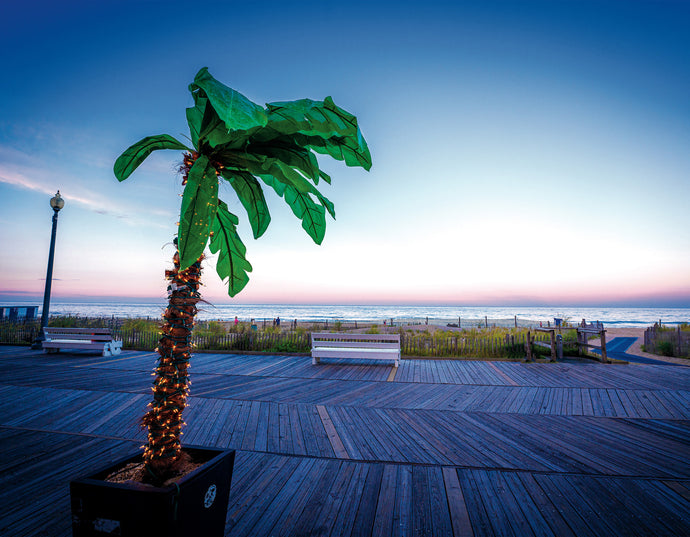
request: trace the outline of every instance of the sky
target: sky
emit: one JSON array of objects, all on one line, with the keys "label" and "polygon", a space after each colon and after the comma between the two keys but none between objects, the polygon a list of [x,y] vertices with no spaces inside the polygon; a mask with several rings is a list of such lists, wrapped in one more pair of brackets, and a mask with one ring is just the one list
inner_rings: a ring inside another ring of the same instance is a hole
[{"label": "sky", "polygon": [[52,213],[48,202],[58,189],[66,202],[59,216],[52,290],[53,299],[161,300],[165,295],[164,271],[170,268],[182,189],[179,151],[157,151],[127,180],[119,184],[111,169],[121,151],[145,136],[167,133],[183,140],[188,133],[184,109],[194,104],[187,87],[201,67],[207,66],[214,77],[258,103],[332,96],[336,104],[356,115],[373,157],[370,172],[321,157],[318,161],[334,181],[322,191],[335,205],[337,219],[328,221],[324,244],[315,246],[283,200],[267,191],[272,220],[266,235],[254,241],[245,213],[229,187],[221,185],[220,196],[240,218],[240,231],[253,269],[248,286],[232,300],[215,272],[213,255],[205,260],[203,298],[214,304],[246,303],[488,305],[632,305],[690,307],[690,3],[682,1],[426,1],[270,2],[121,0],[42,2],[28,0],[0,6],[4,29],[0,36],[0,271],[0,302],[40,301],[45,283]]}]

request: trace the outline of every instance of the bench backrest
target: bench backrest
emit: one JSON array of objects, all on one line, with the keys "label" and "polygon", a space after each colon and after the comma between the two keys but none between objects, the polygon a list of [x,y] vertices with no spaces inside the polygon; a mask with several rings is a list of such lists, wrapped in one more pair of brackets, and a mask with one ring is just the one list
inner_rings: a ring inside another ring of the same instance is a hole
[{"label": "bench backrest", "polygon": [[358,333],[354,334],[342,333],[311,333],[312,347],[364,348],[387,348],[400,349],[400,334],[364,334]]},{"label": "bench backrest", "polygon": [[44,333],[47,340],[58,340],[62,339],[94,341],[112,341],[112,331],[108,328],[75,328],[53,327],[44,327]]}]

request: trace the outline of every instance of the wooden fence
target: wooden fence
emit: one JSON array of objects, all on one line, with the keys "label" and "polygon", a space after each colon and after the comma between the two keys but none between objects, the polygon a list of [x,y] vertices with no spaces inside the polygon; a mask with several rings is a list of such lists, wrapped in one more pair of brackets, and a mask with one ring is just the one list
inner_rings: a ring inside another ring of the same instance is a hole
[{"label": "wooden fence", "polygon": [[4,319],[0,321],[0,343],[12,345],[30,345],[35,341],[39,333],[40,326],[40,322],[34,321],[24,321],[20,320],[14,321]]},{"label": "wooden fence", "polygon": [[[525,352],[526,335],[508,336],[504,338],[492,337],[447,337],[441,338],[425,335],[415,335],[401,334],[401,354],[408,356],[441,357],[467,357],[524,358]],[[252,332],[232,333],[215,336],[193,336],[192,341],[198,350],[270,352],[280,353],[285,352],[309,353],[311,349],[310,333],[300,332],[265,333],[260,331]],[[122,331],[116,332],[123,340],[123,348],[151,350],[157,345],[158,334],[150,332]],[[548,336],[544,335],[532,336],[533,341],[548,341]]]},{"label": "wooden fence", "polygon": [[667,356],[686,357],[690,357],[690,331],[682,329],[680,325],[674,329],[670,328],[663,328],[655,324],[654,326],[647,329],[644,334],[644,344],[646,352]]},{"label": "wooden fence", "polygon": [[[496,336],[490,330],[485,333],[473,331],[469,333],[457,332],[458,336],[441,337],[426,333],[405,332],[401,334],[401,351],[403,356],[470,358],[495,358],[524,359],[526,355],[526,333],[521,333],[514,335]],[[262,330],[258,329],[207,335],[201,330],[191,339],[197,350],[208,351],[226,351],[280,353],[309,353],[311,349],[310,331],[300,330]],[[138,330],[125,328],[109,320],[101,321],[81,319],[78,325],[84,327],[100,325],[107,321],[115,336],[123,341],[123,349],[154,351],[158,343],[159,333],[155,328]],[[29,345],[36,339],[40,326],[39,322],[0,322],[0,344]],[[532,333],[532,342],[550,342],[550,335],[543,333]],[[344,329],[344,326],[331,324],[330,328],[334,330]]]}]

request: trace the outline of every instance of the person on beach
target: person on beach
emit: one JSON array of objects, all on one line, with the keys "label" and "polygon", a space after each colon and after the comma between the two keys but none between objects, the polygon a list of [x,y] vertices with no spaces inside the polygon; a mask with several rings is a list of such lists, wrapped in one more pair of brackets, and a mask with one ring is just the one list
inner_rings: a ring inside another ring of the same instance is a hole
[{"label": "person on beach", "polygon": [[234,321],[235,328],[237,326],[239,321],[238,322],[238,318],[239,317],[235,316]]}]

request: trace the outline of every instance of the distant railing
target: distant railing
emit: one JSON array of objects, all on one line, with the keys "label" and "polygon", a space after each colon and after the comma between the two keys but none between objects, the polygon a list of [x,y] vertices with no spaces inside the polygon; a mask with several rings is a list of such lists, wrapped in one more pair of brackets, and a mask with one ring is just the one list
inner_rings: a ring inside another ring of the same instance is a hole
[{"label": "distant railing", "polygon": [[12,345],[31,345],[36,339],[39,333],[40,326],[40,322],[33,320],[12,320],[4,319],[0,321],[0,343]]},{"label": "distant railing", "polygon": [[[452,330],[418,331],[394,326],[354,321],[330,321],[301,323],[296,330],[294,323],[281,321],[280,327],[274,327],[270,321],[264,325],[262,321],[238,324],[203,321],[196,324],[191,341],[198,351],[285,353],[309,353],[311,348],[310,331],[339,331],[358,330],[363,331],[401,333],[401,351],[403,356],[467,358],[493,358],[524,359],[526,354],[527,331],[513,328]],[[144,320],[137,322],[112,318],[58,317],[51,319],[51,326],[88,327],[111,327],[115,336],[123,341],[123,349],[153,351],[158,344],[160,334],[156,321]],[[38,320],[12,322],[0,321],[0,344],[29,345],[36,339],[40,326]],[[532,342],[548,342],[550,334],[537,332],[531,334]],[[568,341],[564,341],[567,350]]]},{"label": "distant railing", "polygon": [[644,351],[651,353],[665,356],[686,357],[690,357],[690,327],[687,325],[679,325],[674,328],[668,327],[663,327],[656,324],[647,329],[644,334]]}]

